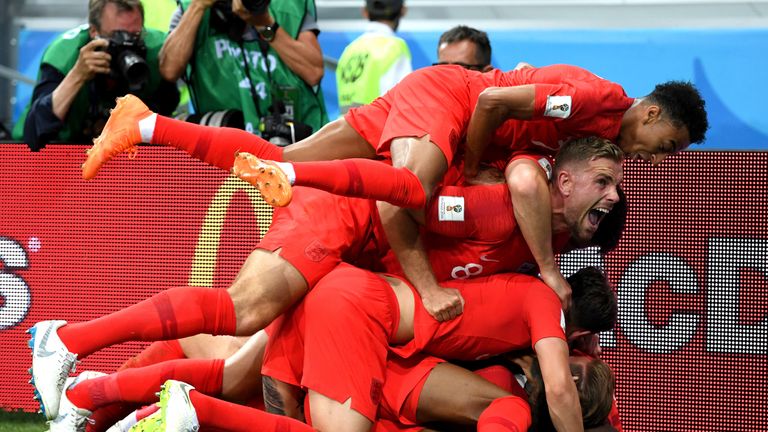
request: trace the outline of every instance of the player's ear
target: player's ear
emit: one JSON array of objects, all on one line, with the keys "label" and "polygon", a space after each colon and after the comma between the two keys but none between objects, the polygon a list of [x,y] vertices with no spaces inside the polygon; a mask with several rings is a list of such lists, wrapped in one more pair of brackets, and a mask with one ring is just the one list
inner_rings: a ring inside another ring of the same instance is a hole
[{"label": "player's ear", "polygon": [[569,342],[581,337],[584,336],[592,334],[590,331],[586,330],[573,330],[568,336],[568,340]]},{"label": "player's ear", "polygon": [[557,176],[558,187],[560,190],[563,196],[570,196],[572,192],[573,188],[573,182],[569,173],[565,170],[561,170]]},{"label": "player's ear", "polygon": [[651,124],[657,122],[661,115],[661,107],[657,105],[653,104],[649,104],[649,105],[645,107],[643,120],[643,124]]}]

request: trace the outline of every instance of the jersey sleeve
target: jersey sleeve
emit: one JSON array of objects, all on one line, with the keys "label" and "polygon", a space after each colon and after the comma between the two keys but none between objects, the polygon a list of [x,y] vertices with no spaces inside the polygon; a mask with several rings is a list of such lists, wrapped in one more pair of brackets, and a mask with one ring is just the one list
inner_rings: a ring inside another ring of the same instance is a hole
[{"label": "jersey sleeve", "polygon": [[531,346],[534,347],[539,340],[550,337],[566,340],[565,333],[565,320],[560,301],[555,293],[540,280],[535,280],[529,290],[526,297],[526,312],[531,334]]},{"label": "jersey sleeve", "polygon": [[[606,80],[597,79],[588,81],[570,80],[565,80],[561,83],[535,84],[534,115],[533,120],[549,119],[558,123],[560,129],[566,129],[579,130],[588,129],[591,124],[600,124],[599,119],[621,116],[631,106],[633,99],[627,97],[623,89],[619,85]],[[595,134],[601,135],[605,131],[594,131]]]}]

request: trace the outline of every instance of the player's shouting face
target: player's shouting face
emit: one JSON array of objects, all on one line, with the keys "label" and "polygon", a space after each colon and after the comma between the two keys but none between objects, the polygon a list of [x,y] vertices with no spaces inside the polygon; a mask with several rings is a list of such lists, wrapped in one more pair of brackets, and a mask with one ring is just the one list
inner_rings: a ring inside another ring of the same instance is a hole
[{"label": "player's shouting face", "polygon": [[605,158],[594,158],[588,161],[572,165],[561,173],[559,179],[564,198],[564,216],[574,239],[581,242],[586,242],[590,240],[604,217],[620,199],[617,190],[617,185],[621,182],[623,174],[621,163]]}]

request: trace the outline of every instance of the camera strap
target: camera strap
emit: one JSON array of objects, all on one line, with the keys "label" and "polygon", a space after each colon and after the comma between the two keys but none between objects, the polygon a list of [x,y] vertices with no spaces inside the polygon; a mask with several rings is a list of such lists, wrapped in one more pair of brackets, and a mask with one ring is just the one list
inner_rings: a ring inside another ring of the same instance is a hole
[{"label": "camera strap", "polygon": [[[250,73],[250,66],[247,57],[245,48],[244,43],[241,39],[238,43],[241,51],[241,55],[243,60],[245,76],[248,82],[253,102],[257,113],[260,119],[264,117],[260,107],[260,99],[253,83]],[[267,64],[267,71],[270,83],[271,85],[271,74],[269,70],[269,66]]]}]

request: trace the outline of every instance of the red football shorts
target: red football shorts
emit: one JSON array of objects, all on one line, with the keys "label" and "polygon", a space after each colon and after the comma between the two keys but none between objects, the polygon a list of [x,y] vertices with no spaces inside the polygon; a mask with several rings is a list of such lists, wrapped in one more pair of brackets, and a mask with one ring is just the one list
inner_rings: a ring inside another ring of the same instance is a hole
[{"label": "red football shorts", "polygon": [[378,431],[393,430],[412,430],[418,423],[416,415],[421,392],[431,371],[439,364],[444,362],[444,360],[425,354],[420,353],[406,359],[404,359],[396,355],[390,355],[387,362],[386,379],[383,392],[383,399],[379,411],[380,420],[374,429]]},{"label": "red football shorts", "polygon": [[291,384],[300,383],[303,388],[309,389],[342,403],[350,399],[352,408],[373,421],[382,398],[385,376],[388,342],[396,330],[399,319],[399,310],[395,296],[388,283],[376,274],[342,263],[318,283],[302,302],[268,327],[270,336],[261,373]]},{"label": "red football shorts", "polygon": [[401,82],[384,95],[367,105],[351,109],[345,116],[345,120],[376,149],[379,155],[390,158],[390,144],[393,139],[401,137],[419,137],[430,135],[431,141],[439,147],[450,165],[459,143],[463,140],[477,95],[472,96],[473,89],[470,85],[466,70],[459,66],[443,66],[420,69],[408,74]]},{"label": "red football shorts", "polygon": [[378,254],[378,242],[373,238],[384,238],[378,231],[379,224],[374,202],[370,200],[343,197],[311,188],[293,187],[293,200],[289,206],[275,209],[271,226],[257,248],[272,251],[280,250],[280,256],[294,266],[304,277],[311,288],[342,261],[357,262],[369,254]]}]

